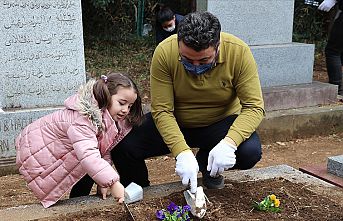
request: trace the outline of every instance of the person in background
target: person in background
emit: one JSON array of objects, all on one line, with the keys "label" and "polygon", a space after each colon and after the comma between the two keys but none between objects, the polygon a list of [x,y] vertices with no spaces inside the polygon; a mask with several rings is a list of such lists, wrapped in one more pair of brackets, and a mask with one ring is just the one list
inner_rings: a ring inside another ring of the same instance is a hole
[{"label": "person in background", "polygon": [[175,14],[170,8],[166,6],[160,5],[156,15],[156,43],[157,45],[165,39],[172,35],[177,33],[177,27],[180,22],[183,18],[183,16],[178,14]]},{"label": "person in background", "polygon": [[318,9],[324,11],[328,12],[337,4],[339,9],[338,13],[335,18],[333,25],[330,32],[327,44],[325,48],[326,63],[328,76],[329,78],[329,83],[333,84],[338,85],[338,94],[343,95],[342,77],[343,55],[343,12],[342,14],[343,8],[343,0],[325,0],[319,5]]},{"label": "person in background", "polygon": [[25,127],[16,139],[16,163],[29,187],[45,208],[55,204],[66,192],[72,188],[70,197],[88,195],[95,181],[98,185],[98,191],[105,200],[108,188],[110,188],[111,195],[121,203],[124,199],[124,187],[119,180],[119,176],[112,166],[110,152],[129,132],[134,125],[139,125],[142,119],[142,107],[137,87],[129,77],[118,73],[112,73],[107,76],[103,76],[97,80],[91,79],[79,89],[78,93],[65,100],[64,108],[39,119]]},{"label": "person in background", "polygon": [[[196,12],[186,15],[179,25],[177,35],[173,35],[159,44],[156,48],[152,59],[150,73],[151,95],[151,113],[146,114],[142,125],[134,128],[118,145],[111,153],[116,168],[121,175],[121,181],[124,186],[134,182],[142,186],[150,185],[147,168],[144,160],[150,157],[172,153],[176,160],[175,171],[180,177],[184,185],[189,185],[192,193],[196,192],[198,171],[202,172],[202,182],[205,187],[212,189],[219,189],[224,187],[224,180],[222,173],[228,169],[250,169],[261,159],[262,155],[261,143],[258,135],[255,131],[265,115],[263,97],[256,64],[249,46],[238,38],[230,34],[221,32],[221,26],[218,18],[208,12]],[[191,148],[199,148],[195,157]]]}]

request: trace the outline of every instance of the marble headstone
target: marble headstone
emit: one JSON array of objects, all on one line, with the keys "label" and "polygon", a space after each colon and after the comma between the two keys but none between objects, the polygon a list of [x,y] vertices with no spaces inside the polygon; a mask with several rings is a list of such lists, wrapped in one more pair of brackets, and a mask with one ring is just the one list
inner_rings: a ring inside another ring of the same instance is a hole
[{"label": "marble headstone", "polygon": [[29,123],[61,106],[66,98],[76,92],[80,85],[86,81],[85,69],[81,4],[81,0],[5,0],[0,3],[0,74],[1,78],[0,85],[0,157],[15,157],[14,140],[18,133]]}]

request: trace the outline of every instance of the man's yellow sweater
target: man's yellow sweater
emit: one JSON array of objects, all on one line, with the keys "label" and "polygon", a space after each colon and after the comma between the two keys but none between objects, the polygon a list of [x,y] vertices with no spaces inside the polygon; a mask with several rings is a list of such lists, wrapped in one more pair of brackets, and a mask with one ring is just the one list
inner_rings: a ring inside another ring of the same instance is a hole
[{"label": "man's yellow sweater", "polygon": [[174,156],[185,150],[189,149],[179,127],[192,128],[208,126],[225,118],[230,115],[239,114],[228,132],[227,136],[234,140],[237,146],[249,137],[256,129],[265,115],[262,93],[256,64],[250,49],[243,41],[232,35],[221,32],[218,58],[215,67],[211,70],[202,75],[197,76],[193,74],[186,72],[183,66],[179,55],[178,44],[176,35],[171,36],[158,45],[154,53],[151,66],[150,75],[152,105],[151,108],[152,115],[158,130]]}]

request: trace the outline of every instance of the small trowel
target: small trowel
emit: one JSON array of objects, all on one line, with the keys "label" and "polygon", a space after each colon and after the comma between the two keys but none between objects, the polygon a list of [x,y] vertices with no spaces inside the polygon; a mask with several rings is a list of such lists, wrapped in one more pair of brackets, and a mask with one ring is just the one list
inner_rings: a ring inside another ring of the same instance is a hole
[{"label": "small trowel", "polygon": [[128,204],[136,202],[143,199],[143,191],[142,187],[132,182],[125,188],[125,195],[124,204],[123,202],[126,211],[127,211],[130,217],[131,221],[135,221],[135,219],[132,213],[129,208]]},{"label": "small trowel", "polygon": [[123,205],[124,204],[125,211],[126,210],[129,215],[130,221],[136,221],[132,213],[129,208],[127,203],[124,201]]},{"label": "small trowel", "polygon": [[197,189],[196,193],[191,193],[190,190],[187,190],[183,192],[185,199],[187,203],[191,208],[191,214],[197,217],[200,218],[204,217],[207,208],[206,203],[207,200],[209,203],[208,199],[205,194],[202,187],[200,185]]}]

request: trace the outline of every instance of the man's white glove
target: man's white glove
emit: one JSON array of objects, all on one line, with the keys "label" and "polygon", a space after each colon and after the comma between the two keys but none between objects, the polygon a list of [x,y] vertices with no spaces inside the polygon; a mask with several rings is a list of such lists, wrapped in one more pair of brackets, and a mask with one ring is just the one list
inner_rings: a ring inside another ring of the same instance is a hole
[{"label": "man's white glove", "polygon": [[236,157],[235,152],[237,149],[237,147],[224,140],[222,140],[210,151],[209,155],[208,160],[207,170],[210,171],[210,176],[214,177],[223,173],[224,170],[231,168],[235,165],[236,161]]},{"label": "man's white glove", "polygon": [[326,11],[326,12],[330,11],[332,7],[336,4],[336,0],[324,0],[318,7],[319,10]]},{"label": "man's white glove", "polygon": [[191,193],[196,193],[197,187],[197,176],[199,169],[198,163],[194,155],[191,150],[186,150],[178,154],[176,158],[176,166],[175,170],[177,175],[179,175],[182,180],[183,185],[188,185],[190,181],[190,188]]}]

